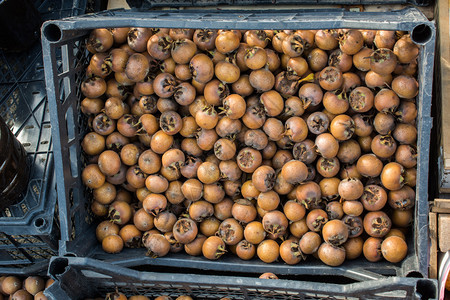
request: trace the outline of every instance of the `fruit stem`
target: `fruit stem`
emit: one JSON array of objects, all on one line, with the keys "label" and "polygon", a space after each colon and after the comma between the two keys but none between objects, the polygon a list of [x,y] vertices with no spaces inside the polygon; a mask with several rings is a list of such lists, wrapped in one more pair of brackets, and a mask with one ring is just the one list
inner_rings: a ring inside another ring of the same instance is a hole
[{"label": "fruit stem", "polygon": [[313,82],[315,77],[314,73],[310,73],[309,75],[303,78],[298,80],[298,83],[300,83],[304,81],[311,82]]}]

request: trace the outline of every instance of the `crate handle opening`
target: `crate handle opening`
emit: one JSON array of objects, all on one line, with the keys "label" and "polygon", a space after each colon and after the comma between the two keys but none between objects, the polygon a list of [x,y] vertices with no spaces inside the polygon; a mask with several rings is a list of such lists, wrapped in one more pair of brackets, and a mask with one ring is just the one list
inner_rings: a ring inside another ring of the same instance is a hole
[{"label": "crate handle opening", "polygon": [[437,297],[436,292],[436,286],[435,284],[432,280],[428,280],[422,279],[417,281],[416,288],[416,293],[420,295],[421,297],[420,299],[426,300],[429,299],[434,299]]},{"label": "crate handle opening", "polygon": [[45,227],[46,227],[47,223],[47,221],[43,218],[37,218],[34,222],[35,227],[39,229],[41,229]]},{"label": "crate handle opening", "polygon": [[68,268],[69,263],[67,258],[57,257],[59,258],[55,258],[51,263],[49,269],[49,274],[56,278],[56,276],[62,275],[66,270],[67,266]]},{"label": "crate handle opening", "polygon": [[413,272],[409,272],[406,276],[406,277],[419,278],[424,278],[424,275],[422,273],[415,271],[411,271]]},{"label": "crate handle opening", "polygon": [[43,33],[46,38],[49,42],[57,42],[61,39],[62,35],[62,32],[59,26],[55,24],[49,23],[51,24],[46,24],[44,30],[43,28]]},{"label": "crate handle opening", "polygon": [[415,27],[412,31],[411,36],[412,41],[418,44],[423,45],[425,44],[432,38],[433,32],[429,25],[425,24],[420,24]]}]

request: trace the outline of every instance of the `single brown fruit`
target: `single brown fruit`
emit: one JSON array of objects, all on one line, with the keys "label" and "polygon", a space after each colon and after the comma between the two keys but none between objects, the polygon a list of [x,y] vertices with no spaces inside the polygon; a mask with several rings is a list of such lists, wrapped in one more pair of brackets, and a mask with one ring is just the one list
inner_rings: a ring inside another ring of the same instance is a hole
[{"label": "single brown fruit", "polygon": [[395,209],[403,210],[407,210],[412,208],[415,204],[415,197],[416,195],[414,190],[410,187],[406,185],[401,188],[401,189],[394,191],[389,191],[388,198],[388,202],[391,207]]},{"label": "single brown fruit", "polygon": [[389,218],[387,214],[381,211],[376,211],[374,212],[370,212],[365,215],[364,220],[364,228],[366,232],[371,236],[376,237],[382,237],[386,235],[389,231],[391,227],[392,223],[391,219]]},{"label": "single brown fruit", "polygon": [[368,261],[372,262],[376,262],[381,260],[382,259],[381,246],[383,240],[380,238],[370,237],[364,242],[363,247],[363,252],[364,256]]},{"label": "single brown fruit", "polygon": [[409,75],[401,75],[396,77],[395,77],[393,81],[392,82],[392,90],[394,90],[400,98],[410,99],[416,97],[419,91],[419,84],[415,78]]},{"label": "single brown fruit", "polygon": [[257,250],[257,255],[263,262],[267,263],[271,263],[278,259],[279,255],[279,246],[277,242],[273,240],[268,239],[263,241],[258,245]]},{"label": "single brown fruit", "polygon": [[176,222],[173,227],[173,234],[175,239],[179,242],[183,244],[188,244],[195,240],[196,237],[198,232],[198,228],[197,225],[194,220],[186,218],[182,218],[177,221]]},{"label": "single brown fruit", "polygon": [[113,223],[108,220],[105,220],[98,225],[96,229],[96,236],[99,242],[102,242],[105,237],[109,235],[115,234],[118,235],[119,233],[119,227],[117,224]]},{"label": "single brown fruit", "polygon": [[220,258],[222,255],[226,253],[226,246],[223,240],[219,237],[215,236],[211,236],[206,239],[203,243],[202,248],[202,252],[205,258],[212,260],[216,260]]},{"label": "single brown fruit", "polygon": [[398,163],[394,162],[389,162],[391,163],[386,164],[383,169],[380,176],[383,186],[389,190],[393,191],[401,189],[404,186],[405,182],[405,170],[403,166]]},{"label": "single brown fruit", "polygon": [[312,231],[316,232],[320,232],[325,224],[328,222],[328,216],[326,212],[324,210],[320,209],[313,209],[307,214],[306,221],[308,228]]},{"label": "single brown fruit", "polygon": [[406,257],[408,250],[408,248],[406,242],[401,238],[396,236],[392,236],[387,238],[382,242],[381,247],[381,252],[384,258],[390,262],[395,263],[397,263],[401,261]]},{"label": "single brown fruit", "polygon": [[262,192],[266,192],[270,190],[274,187],[276,178],[275,170],[272,167],[268,166],[260,166],[253,172],[252,177],[252,181],[255,188]]},{"label": "single brown fruit", "polygon": [[363,194],[364,190],[364,187],[362,183],[359,179],[355,178],[349,178],[341,181],[338,188],[339,195],[344,199],[347,200],[356,200],[360,198]]},{"label": "single brown fruit", "polygon": [[339,144],[335,137],[332,134],[328,133],[323,133],[319,135],[318,135],[315,140],[315,145],[318,153],[324,157],[324,158],[328,158],[330,159],[336,156],[338,152],[339,148]]},{"label": "single brown fruit", "polygon": [[169,241],[168,241],[164,235],[156,233],[152,234],[147,234],[147,236],[144,232],[144,235],[142,239],[143,243],[143,245],[147,248],[148,252],[148,254],[146,255],[153,257],[153,258],[158,257],[162,257],[168,254],[170,250],[171,246]]},{"label": "single brown fruit", "polygon": [[27,291],[23,289],[16,291],[15,293],[11,295],[11,299],[14,300],[33,300],[34,297]]},{"label": "single brown fruit", "polygon": [[199,234],[192,242],[184,245],[184,250],[185,248],[186,253],[192,256],[198,256],[202,254],[202,246],[207,237],[203,236],[204,235]]},{"label": "single brown fruit", "polygon": [[102,242],[102,247],[105,252],[115,254],[113,253],[118,253],[122,251],[124,244],[123,240],[122,239],[119,235],[113,234],[104,238]]},{"label": "single brown fruit", "polygon": [[283,177],[288,183],[293,184],[297,184],[302,182],[307,178],[308,172],[306,165],[302,162],[297,160],[291,160],[284,165],[281,170],[281,173]]},{"label": "single brown fruit", "polygon": [[4,294],[9,295],[11,295],[22,288],[22,282],[18,277],[14,276],[7,276],[7,277],[3,279],[1,288]]},{"label": "single brown fruit", "polygon": [[106,177],[105,176],[101,171],[98,165],[99,164],[88,164],[83,170],[81,176],[83,183],[89,188],[93,189],[100,188],[105,182]]},{"label": "single brown fruit", "polygon": [[349,238],[343,245],[344,248],[346,252],[346,259],[348,260],[352,260],[358,258],[363,252],[363,248],[364,240],[360,237],[356,237],[354,238]]},{"label": "single brown fruit", "polygon": [[262,274],[258,277],[261,279],[279,279],[275,274],[270,272],[267,272]]},{"label": "single brown fruit", "polygon": [[97,155],[101,153],[105,148],[105,137],[95,132],[89,132],[83,139],[82,143],[81,145],[84,151],[89,155]]},{"label": "single brown fruit", "polygon": [[298,242],[290,239],[286,240],[279,246],[280,256],[284,262],[290,265],[293,265],[298,263],[302,260],[306,258],[301,251],[300,247]]},{"label": "single brown fruit", "polygon": [[385,205],[388,199],[388,196],[385,190],[381,187],[377,185],[366,185],[364,189],[364,192],[360,200],[366,210],[371,211],[377,211],[382,209]]},{"label": "single brown fruit", "polygon": [[344,222],[340,220],[331,220],[324,225],[322,229],[322,234],[324,241],[334,246],[339,246],[346,242],[348,238],[348,229]]},{"label": "single brown fruit", "polygon": [[236,246],[236,255],[240,258],[244,260],[248,260],[252,259],[255,255],[256,253],[256,249],[255,245],[245,240],[241,240]]},{"label": "single brown fruit", "polygon": [[318,250],[318,256],[321,261],[326,264],[330,266],[338,266],[340,265],[344,262],[346,257],[346,253],[345,248],[341,247],[336,247],[331,245],[327,243],[322,243]]}]

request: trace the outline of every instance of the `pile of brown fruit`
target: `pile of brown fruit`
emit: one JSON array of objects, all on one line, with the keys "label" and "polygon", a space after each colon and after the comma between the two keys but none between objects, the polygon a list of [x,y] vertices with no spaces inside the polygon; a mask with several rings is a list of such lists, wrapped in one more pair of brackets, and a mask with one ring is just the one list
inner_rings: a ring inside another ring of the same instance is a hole
[{"label": "pile of brown fruit", "polygon": [[22,279],[16,276],[0,276],[0,300],[6,299],[17,300],[47,300],[47,298],[42,291],[48,287],[54,282],[51,278],[46,280],[42,277],[38,276],[30,276],[26,278]]},{"label": "pile of brown fruit", "polygon": [[[126,295],[118,291],[117,291],[113,293],[108,293],[105,298],[87,298],[84,300],[151,300],[151,298],[146,296],[141,295],[137,295],[131,296],[127,298]],[[162,295],[164,296],[159,296],[152,299],[155,300],[191,300],[195,299],[190,296],[186,295],[182,295],[176,298],[171,297],[166,295]],[[229,298],[220,298],[220,300],[229,300]]]},{"label": "pile of brown fruit", "polygon": [[[116,290],[115,292],[107,294],[104,300],[150,300],[150,298],[146,296],[140,295],[135,295],[128,298],[127,299],[126,295]],[[262,279],[278,279],[278,278],[275,274],[271,273],[262,273],[259,278]],[[155,297],[154,300],[173,300],[174,298],[171,297],[167,295],[163,295],[161,296]],[[180,295],[174,300],[191,300],[195,299],[188,295]],[[221,300],[230,300],[230,298],[224,297],[219,299]],[[103,298],[95,298],[94,300],[103,300]],[[91,298],[88,298],[84,300],[92,300]]]},{"label": "pile of brown fruit", "polygon": [[82,112],[88,116],[91,131],[84,138],[81,145],[89,160],[82,173],[82,181],[93,193],[92,211],[96,216],[108,218],[97,226],[97,236],[105,252],[118,253],[125,247],[146,247],[153,258],[181,251],[215,260],[228,251],[245,260],[257,257],[268,264],[280,259],[289,264],[297,264],[311,254],[332,267],[362,255],[372,263],[384,259],[396,263],[404,259],[408,250],[405,237],[413,219],[417,156],[416,102],[419,86],[416,77],[419,48],[406,32],[345,29],[317,30],[231,30],[115,28],[93,30],[87,41],[87,48],[92,54],[81,89],[85,97],[80,104]]},{"label": "pile of brown fruit", "polygon": [[[118,291],[117,291],[113,293],[108,293],[105,298],[95,298],[92,300],[151,300],[151,298],[146,296],[141,295],[137,295],[131,296],[127,298],[126,295]],[[155,300],[192,300],[195,299],[187,295],[182,295],[176,298],[173,298],[169,296],[163,295],[165,296],[159,296],[152,299]],[[88,298],[84,300],[90,300],[92,299]]]}]

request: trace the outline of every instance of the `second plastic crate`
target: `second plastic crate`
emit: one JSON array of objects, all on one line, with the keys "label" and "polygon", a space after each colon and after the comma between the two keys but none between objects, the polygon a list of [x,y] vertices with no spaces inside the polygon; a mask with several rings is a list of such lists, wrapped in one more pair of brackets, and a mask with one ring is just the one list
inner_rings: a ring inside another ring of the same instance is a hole
[{"label": "second plastic crate", "polygon": [[97,297],[105,298],[106,294],[118,291],[129,297],[133,295],[144,295],[153,299],[158,296],[165,295],[175,298],[181,295],[188,295],[195,299],[219,299],[223,298],[248,300],[261,299],[298,300],[339,299],[437,299],[437,280],[410,278],[402,278],[396,277],[342,285],[309,281],[300,281],[282,277],[278,280],[261,279],[254,277],[203,275],[194,274],[142,272],[121,267],[97,260],[84,258],[55,258],[51,260],[49,268],[49,275],[57,281],[43,293],[51,300],[66,299],[74,300]]}]

